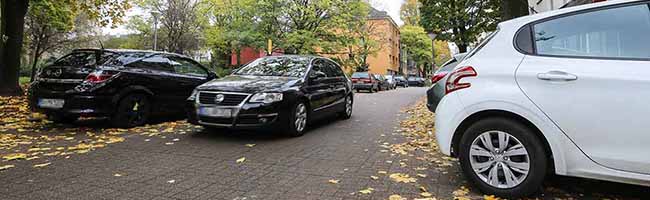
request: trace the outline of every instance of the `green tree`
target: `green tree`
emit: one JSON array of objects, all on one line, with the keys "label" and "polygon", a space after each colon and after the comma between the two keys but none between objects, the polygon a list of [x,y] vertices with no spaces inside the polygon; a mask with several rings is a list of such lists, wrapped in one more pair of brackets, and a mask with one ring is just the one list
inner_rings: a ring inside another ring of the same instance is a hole
[{"label": "green tree", "polygon": [[432,32],[438,34],[438,39],[455,42],[461,52],[466,52],[469,45],[477,40],[478,36],[483,33],[495,30],[497,23],[501,21],[500,10],[500,0],[420,0],[422,4],[420,8],[420,12],[422,16],[420,23],[428,32]]},{"label": "green tree", "polygon": [[432,61],[432,41],[423,28],[419,26],[414,26],[406,25],[401,28],[400,33],[401,38],[401,42],[405,47],[408,57],[416,63],[418,70],[420,74],[424,74],[428,69],[424,66],[429,66]]},{"label": "green tree", "polygon": [[407,0],[401,5],[400,10],[400,18],[404,23],[404,25],[411,25],[415,26],[419,25],[421,19],[420,10],[421,4],[419,0]]},{"label": "green tree", "polygon": [[448,43],[447,41],[435,40],[434,46],[435,50],[435,62],[436,66],[439,66],[450,59],[451,59],[451,54]]},{"label": "green tree", "polygon": [[[202,40],[201,34],[204,27],[199,12],[203,2],[202,0],[167,0],[163,1],[157,0],[139,0],[138,5],[145,10],[160,13],[158,36],[158,42],[163,50],[183,54],[189,54],[193,51],[198,50]],[[144,33],[153,28],[153,18],[142,19],[146,21],[147,26],[137,26],[137,32]]]},{"label": "green tree", "polygon": [[30,81],[33,81],[38,63],[39,60],[44,53],[50,52],[63,45],[69,39],[68,35],[74,26],[74,20],[77,15],[76,9],[67,2],[63,1],[34,1],[30,7],[26,19],[26,30],[27,42],[31,58],[31,74]]},{"label": "green tree", "polygon": [[22,91],[18,83],[18,74],[21,63],[21,58],[25,26],[25,17],[29,10],[30,4],[39,4],[45,2],[51,2],[51,5],[61,5],[66,4],[78,11],[86,13],[91,19],[95,20],[101,25],[115,25],[121,22],[121,19],[124,15],[124,11],[130,7],[128,0],[0,0],[0,95],[21,95]]}]

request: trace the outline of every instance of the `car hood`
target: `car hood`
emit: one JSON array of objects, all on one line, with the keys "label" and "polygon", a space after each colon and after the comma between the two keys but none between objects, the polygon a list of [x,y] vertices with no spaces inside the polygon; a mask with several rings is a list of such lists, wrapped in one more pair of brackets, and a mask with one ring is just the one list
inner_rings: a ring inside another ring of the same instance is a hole
[{"label": "car hood", "polygon": [[232,75],[221,78],[213,80],[206,83],[196,88],[202,90],[224,91],[237,92],[253,93],[260,92],[277,92],[282,91],[297,84],[301,83],[302,79],[298,78],[290,77],[252,76],[247,76]]}]

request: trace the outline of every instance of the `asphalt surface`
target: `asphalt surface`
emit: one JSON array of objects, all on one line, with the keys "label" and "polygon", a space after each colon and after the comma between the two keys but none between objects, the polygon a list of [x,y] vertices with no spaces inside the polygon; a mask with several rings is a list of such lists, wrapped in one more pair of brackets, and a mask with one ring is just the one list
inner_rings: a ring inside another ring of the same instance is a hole
[{"label": "asphalt surface", "polygon": [[[369,198],[385,199],[393,192],[420,193],[412,188],[393,186],[386,176],[373,183],[369,176],[376,175],[378,170],[388,171],[398,163],[390,164],[385,162],[389,155],[381,152],[378,143],[384,135],[392,133],[399,124],[402,108],[412,104],[424,96],[425,88],[408,88],[371,94],[361,92],[355,96],[353,117],[348,120],[331,119],[315,123],[306,135],[296,138],[290,138],[271,132],[218,131],[198,128],[188,134],[173,136],[179,140],[172,145],[165,145],[170,139],[153,138],[148,140],[139,135],[127,136],[126,141],[101,150],[63,160],[54,160],[50,166],[38,169],[27,167],[17,168],[8,173],[0,173],[0,199],[332,199]],[[358,191],[373,186],[373,194],[361,195]],[[330,179],[341,180],[338,184],[327,183]],[[241,157],[245,157],[244,163],[236,163]],[[252,148],[245,144],[256,144]]]}]

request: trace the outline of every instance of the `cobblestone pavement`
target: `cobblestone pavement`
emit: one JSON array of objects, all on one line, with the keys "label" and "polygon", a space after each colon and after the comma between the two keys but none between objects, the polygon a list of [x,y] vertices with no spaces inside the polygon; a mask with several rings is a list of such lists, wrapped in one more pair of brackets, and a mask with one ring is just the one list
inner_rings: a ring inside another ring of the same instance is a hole
[{"label": "cobblestone pavement", "polygon": [[[416,156],[402,156],[386,149],[386,145],[397,144],[405,141],[405,137],[397,133],[399,121],[405,117],[402,108],[413,104],[423,97],[426,88],[408,88],[372,94],[360,93],[356,95],[353,117],[348,120],[328,120],[316,123],[305,136],[297,138],[289,138],[269,131],[253,132],[214,130],[193,127],[183,130],[183,134],[160,137],[147,137],[140,134],[125,135],[125,141],[104,148],[66,158],[52,158],[50,166],[38,168],[21,166],[20,162],[11,170],[0,171],[0,199],[241,199],[388,199],[390,195],[397,194],[410,199],[431,196],[440,199],[452,199],[459,196],[474,199],[483,199],[482,195],[460,188],[468,185],[459,174],[454,160],[447,160],[437,163],[425,163]],[[566,196],[540,196],[544,198],[564,197],[579,198],[587,194],[588,199],[599,197],[591,194],[596,192],[632,194],[632,198],[650,198],[647,188],[628,185],[568,178],[556,178],[550,184],[552,189],[570,193]],[[410,177],[389,177],[396,173],[410,174]],[[584,184],[592,187],[581,189]],[[407,183],[396,183],[396,179]]]}]

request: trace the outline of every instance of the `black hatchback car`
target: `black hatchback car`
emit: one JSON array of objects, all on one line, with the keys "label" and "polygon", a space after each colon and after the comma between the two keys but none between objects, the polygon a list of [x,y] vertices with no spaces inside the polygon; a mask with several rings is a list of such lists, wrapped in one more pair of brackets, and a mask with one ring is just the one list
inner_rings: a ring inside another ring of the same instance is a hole
[{"label": "black hatchback car", "polygon": [[192,59],[181,55],[161,52],[130,50],[79,49],[59,59],[52,64],[42,69],[36,80],[29,89],[29,102],[32,109],[46,114],[51,121],[58,122],[72,122],[81,116],[94,117],[109,117],[114,125],[120,127],[131,127],[144,124],[151,115],[158,114],[183,113],[184,103],[195,87],[217,77],[216,75]]},{"label": "black hatchback car", "polygon": [[260,58],[242,67],[228,76],[208,82],[198,87],[188,99],[189,112],[188,121],[194,124],[210,127],[243,128],[277,128],[292,136],[303,136],[309,121],[338,114],[342,119],[350,119],[352,112],[353,98],[352,83],[336,62],[326,58],[311,56],[272,56]]}]

